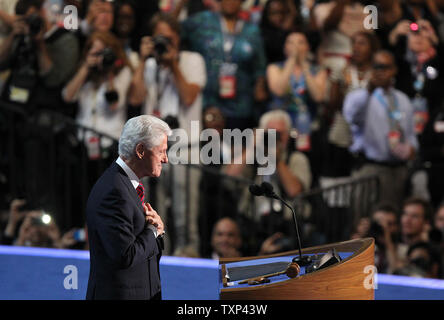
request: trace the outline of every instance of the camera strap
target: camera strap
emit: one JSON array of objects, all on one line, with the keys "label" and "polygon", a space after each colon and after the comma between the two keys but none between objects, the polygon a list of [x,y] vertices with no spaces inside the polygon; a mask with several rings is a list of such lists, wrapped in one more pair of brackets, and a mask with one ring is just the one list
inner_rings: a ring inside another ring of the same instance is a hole
[{"label": "camera strap", "polygon": [[234,32],[229,32],[226,21],[223,17],[219,15],[221,27],[222,35],[222,47],[224,59],[219,69],[219,96],[224,99],[230,99],[235,98],[236,94],[236,86],[237,88],[236,79],[236,74],[238,66],[237,64],[232,62],[232,51],[235,44],[237,35],[241,32],[244,25],[244,21],[237,19]]},{"label": "camera strap", "polygon": [[156,63],[155,77],[156,93],[156,103],[154,107],[153,114],[158,117],[162,117],[161,110],[160,112],[161,106],[161,101],[167,88],[170,84],[171,72],[169,72],[169,70],[162,69],[160,65]]},{"label": "camera strap", "polygon": [[45,42],[49,44],[54,42],[58,39],[63,35],[68,32],[68,31],[63,28],[62,28],[55,26],[53,28],[46,32],[45,37]]}]

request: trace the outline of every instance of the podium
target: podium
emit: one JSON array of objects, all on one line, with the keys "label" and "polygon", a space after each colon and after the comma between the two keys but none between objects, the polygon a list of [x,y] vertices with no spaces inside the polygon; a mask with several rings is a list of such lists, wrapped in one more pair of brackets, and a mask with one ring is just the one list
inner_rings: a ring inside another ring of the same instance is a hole
[{"label": "podium", "polygon": [[308,267],[302,267],[298,277],[290,278],[284,274],[267,278],[270,282],[256,285],[247,283],[239,284],[243,281],[232,281],[228,278],[231,270],[240,269],[247,270],[259,266],[274,264],[290,263],[292,258],[300,255],[298,250],[265,256],[230,259],[220,259],[219,263],[220,275],[220,300],[373,300],[376,275],[376,270],[374,266],[374,238],[364,238],[302,249],[303,255],[311,255],[314,259],[318,258],[332,250],[336,251],[342,260],[320,269],[309,272]]}]

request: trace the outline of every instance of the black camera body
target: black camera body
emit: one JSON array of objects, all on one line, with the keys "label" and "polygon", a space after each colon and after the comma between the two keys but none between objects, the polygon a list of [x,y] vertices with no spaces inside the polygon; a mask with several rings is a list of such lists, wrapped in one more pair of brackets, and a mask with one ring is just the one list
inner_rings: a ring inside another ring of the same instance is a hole
[{"label": "black camera body", "polygon": [[34,36],[40,33],[44,25],[44,20],[37,14],[32,14],[28,16],[25,19],[26,24],[29,26],[30,35],[33,36]]},{"label": "black camera body", "polygon": [[[100,51],[100,55],[102,55],[102,64],[101,66],[103,71],[107,71],[113,68],[115,65],[117,58],[116,54],[114,52],[111,48],[107,47],[101,52]],[[118,102],[119,96],[118,92],[117,91],[113,89],[114,90],[108,90],[105,94],[105,98],[108,104],[113,104],[117,102]]]},{"label": "black camera body", "polygon": [[31,224],[34,226],[44,226],[45,224],[42,219],[41,217],[32,217],[31,220]]},{"label": "black camera body", "polygon": [[168,45],[169,47],[172,43],[170,39],[164,36],[160,35],[153,37],[154,49],[155,54],[159,57],[160,57],[165,53],[168,51]]},{"label": "black camera body", "polygon": [[119,95],[117,91],[115,90],[110,90],[105,93],[105,98],[108,104],[113,104],[119,101]]},{"label": "black camera body", "polygon": [[113,67],[114,66],[117,59],[117,57],[113,50],[111,48],[107,47],[101,53],[102,57],[103,55],[102,64],[102,68],[106,70],[107,70]]},{"label": "black camera body", "polygon": [[108,72],[114,66],[117,59],[117,57],[113,50],[108,47],[97,53],[96,56],[102,56],[102,63],[99,65],[95,65],[92,69],[93,73],[99,73]]},{"label": "black camera body", "polygon": [[179,121],[177,117],[171,115],[167,115],[163,120],[167,123],[172,130],[176,129],[180,127]]}]

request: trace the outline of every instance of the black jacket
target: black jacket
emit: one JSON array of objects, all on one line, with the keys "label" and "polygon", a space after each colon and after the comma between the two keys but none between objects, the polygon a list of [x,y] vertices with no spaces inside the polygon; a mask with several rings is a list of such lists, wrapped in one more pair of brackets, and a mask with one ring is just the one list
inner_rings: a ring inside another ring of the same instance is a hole
[{"label": "black jacket", "polygon": [[137,193],[130,180],[121,167],[115,161],[104,173],[93,187],[88,200],[86,209],[89,245],[90,249],[90,271],[86,299],[149,299],[160,293],[161,288],[160,284],[159,263],[164,242],[156,238],[152,230],[146,228],[144,211]]},{"label": "black jacket", "polygon": [[[429,111],[431,114],[442,105],[443,101],[442,89],[444,85],[444,46],[441,44],[435,48],[437,52],[436,56],[424,63],[421,70],[421,73],[425,74],[425,78],[424,87],[421,93],[421,95],[427,99]],[[416,92],[414,88],[414,83],[416,79],[414,74],[412,71],[412,65],[406,60],[407,46],[407,37],[401,36],[394,50],[398,71],[396,78],[396,88],[402,91],[411,98],[415,97]],[[437,71],[436,78],[429,78],[426,71],[428,67],[432,67]]]}]

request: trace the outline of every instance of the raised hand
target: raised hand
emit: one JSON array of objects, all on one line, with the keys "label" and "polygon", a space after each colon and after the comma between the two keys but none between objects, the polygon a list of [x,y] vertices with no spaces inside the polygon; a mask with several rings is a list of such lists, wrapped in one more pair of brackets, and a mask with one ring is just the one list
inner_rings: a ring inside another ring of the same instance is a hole
[{"label": "raised hand", "polygon": [[152,54],[154,46],[153,42],[151,37],[147,36],[143,37],[142,37],[140,44],[140,46],[139,55],[141,60],[144,61]]},{"label": "raised hand", "polygon": [[157,213],[151,206],[148,202],[144,204],[143,203],[144,210],[145,208],[145,213],[146,217],[145,218],[147,223],[153,225],[157,230],[158,235],[162,234],[164,231],[164,226],[163,222],[160,217]]}]

